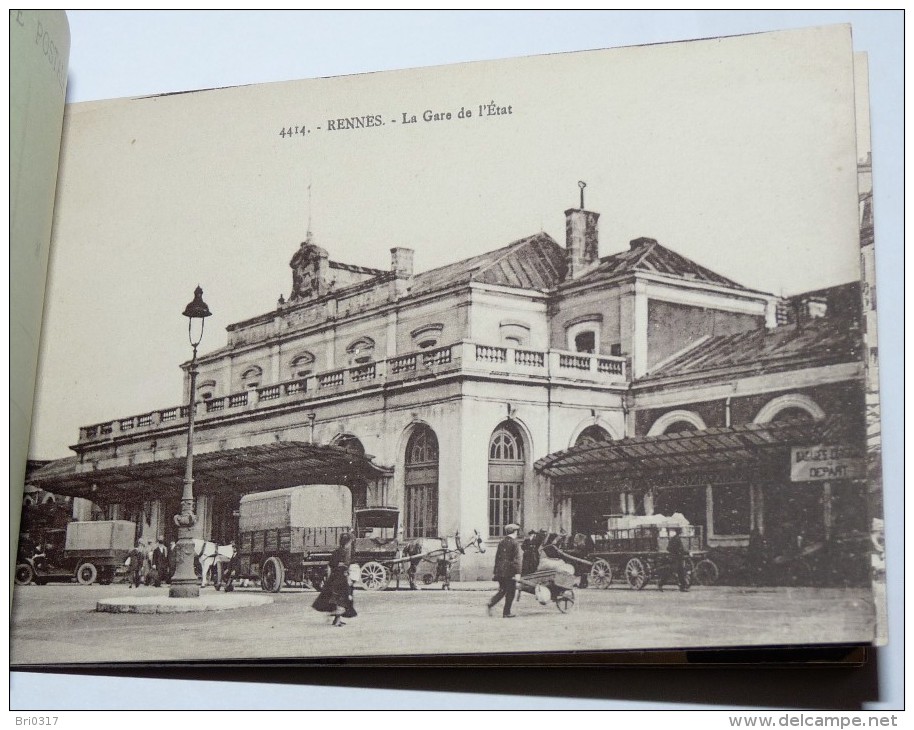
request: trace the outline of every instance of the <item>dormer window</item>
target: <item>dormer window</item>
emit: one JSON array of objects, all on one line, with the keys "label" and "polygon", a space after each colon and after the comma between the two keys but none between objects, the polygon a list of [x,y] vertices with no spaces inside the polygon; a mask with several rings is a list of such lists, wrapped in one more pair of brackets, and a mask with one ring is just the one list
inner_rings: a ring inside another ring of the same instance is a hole
[{"label": "dormer window", "polygon": [[355,366],[372,362],[374,358],[375,342],[368,337],[358,339],[347,347],[347,352],[351,366]]},{"label": "dormer window", "polygon": [[251,366],[242,373],[241,380],[242,388],[246,390],[255,389],[260,386],[262,378],[262,371],[260,367],[256,366]]},{"label": "dormer window", "polygon": [[312,374],[314,368],[315,358],[313,354],[306,352],[294,358],[291,364],[291,374],[293,379],[300,379]]}]

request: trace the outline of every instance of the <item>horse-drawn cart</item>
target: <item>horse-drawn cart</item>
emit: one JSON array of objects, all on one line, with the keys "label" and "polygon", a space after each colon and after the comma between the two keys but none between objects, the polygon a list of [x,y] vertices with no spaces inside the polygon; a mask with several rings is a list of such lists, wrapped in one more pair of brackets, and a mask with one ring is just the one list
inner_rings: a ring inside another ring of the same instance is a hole
[{"label": "horse-drawn cart", "polygon": [[329,559],[342,534],[350,532],[351,510],[351,496],[348,488],[336,485],[310,485],[247,495],[241,499],[239,519],[238,562],[239,578],[258,580],[264,591],[278,592],[287,584],[309,585],[319,589],[326,577]]},{"label": "horse-drawn cart", "polygon": [[691,574],[693,561],[703,558],[704,550],[701,527],[696,525],[685,525],[649,524],[634,527],[610,529],[604,535],[595,537],[593,553],[589,556],[592,563],[590,573],[590,585],[600,588],[609,588],[614,576],[622,575],[632,589],[640,590],[653,580],[663,577],[665,573],[675,572],[673,557],[666,551],[674,527],[681,527],[680,538],[687,554],[685,559],[687,576]]},{"label": "horse-drawn cart", "polygon": [[[328,574],[329,560],[343,533],[352,533],[352,564],[358,565],[362,588],[372,591],[385,590],[393,576],[399,576],[411,562],[465,551],[458,541],[457,551],[439,548],[407,555],[408,544],[399,540],[399,511],[396,507],[376,506],[352,510],[349,488],[337,485],[310,485],[247,495],[241,499],[239,518],[238,577],[258,580],[264,591],[278,592],[286,585],[293,584],[320,589]],[[476,535],[473,543],[482,544],[481,538]]]}]

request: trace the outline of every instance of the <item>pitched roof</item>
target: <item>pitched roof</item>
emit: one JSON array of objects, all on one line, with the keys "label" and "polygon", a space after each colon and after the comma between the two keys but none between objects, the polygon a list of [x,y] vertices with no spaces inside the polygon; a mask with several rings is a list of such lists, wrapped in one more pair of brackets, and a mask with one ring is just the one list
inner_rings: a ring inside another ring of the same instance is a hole
[{"label": "pitched roof", "polygon": [[547,234],[542,232],[514,242],[502,248],[415,275],[411,288],[412,294],[431,291],[458,283],[479,282],[498,285],[539,290],[547,290],[555,287],[564,277],[566,269],[565,251]]},{"label": "pitched roof", "polygon": [[835,317],[824,317],[805,321],[800,325],[790,325],[769,329],[757,329],[733,335],[715,336],[702,340],[636,382],[645,383],[671,377],[703,374],[712,375],[719,369],[749,367],[759,372],[770,372],[789,367],[794,368],[860,360],[862,343],[859,330],[848,325],[846,319]]},{"label": "pitched roof", "polygon": [[637,272],[655,273],[674,276],[689,280],[698,281],[744,290],[749,289],[734,281],[716,273],[669,249],[650,238],[639,238],[632,241],[629,250],[601,258],[598,266],[573,281],[578,282],[620,276]]}]

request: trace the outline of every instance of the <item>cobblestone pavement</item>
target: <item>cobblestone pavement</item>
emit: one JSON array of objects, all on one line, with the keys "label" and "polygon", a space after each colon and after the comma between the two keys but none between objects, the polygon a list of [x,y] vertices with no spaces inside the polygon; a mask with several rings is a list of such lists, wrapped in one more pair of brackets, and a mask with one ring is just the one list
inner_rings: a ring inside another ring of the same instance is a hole
[{"label": "cobblestone pavement", "polygon": [[[487,616],[485,606],[489,593],[481,590],[356,592],[357,617],[341,628],[331,628],[327,617],[310,609],[314,591],[292,588],[276,594],[272,605],[213,612],[172,615],[107,614],[94,611],[98,599],[132,594],[126,585],[58,585],[15,587],[10,636],[11,665],[43,664],[292,658],[404,654],[605,650],[710,646],[843,643],[871,641],[874,631],[874,606],[869,589],[695,587],[687,593],[650,587],[640,592],[616,585],[607,590],[576,590],[577,601],[571,613],[561,614],[552,603],[540,606],[531,595],[524,594],[513,620]],[[167,593],[167,588],[140,587],[139,594]],[[239,589],[259,593],[259,589]]]}]

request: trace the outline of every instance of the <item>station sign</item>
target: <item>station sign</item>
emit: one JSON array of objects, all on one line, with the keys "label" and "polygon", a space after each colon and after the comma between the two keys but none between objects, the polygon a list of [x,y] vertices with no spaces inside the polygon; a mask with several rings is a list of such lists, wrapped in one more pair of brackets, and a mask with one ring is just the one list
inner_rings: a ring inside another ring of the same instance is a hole
[{"label": "station sign", "polygon": [[792,447],[790,468],[791,482],[821,481],[843,479],[856,479],[865,477],[865,460],[861,458],[859,449],[845,445],[813,445],[815,446]]}]

